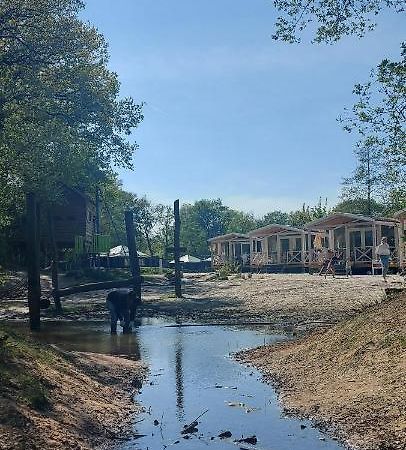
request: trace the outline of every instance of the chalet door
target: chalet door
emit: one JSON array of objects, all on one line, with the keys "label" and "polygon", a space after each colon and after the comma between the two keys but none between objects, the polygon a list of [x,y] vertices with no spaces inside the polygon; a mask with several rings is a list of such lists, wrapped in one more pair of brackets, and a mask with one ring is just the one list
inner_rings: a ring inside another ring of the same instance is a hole
[{"label": "chalet door", "polygon": [[289,238],[282,238],[284,239],[280,239],[281,252],[282,262],[286,262],[288,258],[288,254],[290,247],[289,242],[290,242]]},{"label": "chalet door", "polygon": [[349,230],[350,242],[350,251],[351,257],[354,262],[371,262],[373,254],[373,232],[372,228],[365,228],[367,229]]}]

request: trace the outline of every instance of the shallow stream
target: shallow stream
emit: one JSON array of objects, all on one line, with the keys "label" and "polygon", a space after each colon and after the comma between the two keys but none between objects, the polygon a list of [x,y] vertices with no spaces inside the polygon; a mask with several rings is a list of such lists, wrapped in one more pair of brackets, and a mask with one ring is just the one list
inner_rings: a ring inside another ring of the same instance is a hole
[{"label": "shallow stream", "polygon": [[[108,324],[80,323],[44,324],[43,339],[69,350],[85,351],[130,356],[137,359],[141,357],[150,367],[149,377],[135,400],[144,407],[144,412],[135,418],[134,431],[138,436],[120,444],[119,449],[160,450],[168,447],[181,450],[218,449],[300,450],[333,450],[342,448],[337,442],[313,427],[309,421],[300,420],[284,415],[280,406],[274,389],[261,381],[261,376],[257,371],[234,361],[230,355],[238,350],[289,339],[288,336],[278,334],[266,327],[246,327],[202,326],[178,327],[159,320],[146,320],[130,335],[110,336]],[[202,414],[194,431],[188,434],[182,433],[184,426]],[[235,442],[251,436],[256,437],[249,442]],[[228,431],[232,437],[220,438],[219,434]]]}]

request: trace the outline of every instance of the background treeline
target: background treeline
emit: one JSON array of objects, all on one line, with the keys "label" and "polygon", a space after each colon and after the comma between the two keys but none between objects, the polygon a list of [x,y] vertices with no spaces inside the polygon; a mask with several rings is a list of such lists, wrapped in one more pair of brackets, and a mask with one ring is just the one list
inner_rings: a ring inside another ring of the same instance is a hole
[{"label": "background treeline", "polygon": [[[289,212],[274,210],[259,218],[252,214],[236,210],[224,205],[221,199],[203,199],[190,204],[181,204],[180,214],[181,218],[181,243],[186,249],[187,253],[201,257],[209,255],[207,240],[215,236],[233,232],[246,233],[251,230],[274,223],[299,227],[313,220],[323,217],[332,212],[347,212],[368,215],[371,210],[373,216],[379,216],[390,215],[396,210],[374,200],[355,198],[347,198],[333,207],[329,207],[327,199],[321,199],[313,206],[303,204],[300,209]],[[113,181],[103,193],[102,214],[102,231],[112,236],[112,243],[117,244],[125,243],[125,229],[123,221],[123,209],[131,209],[134,213],[135,222],[140,250],[150,255],[167,256],[166,249],[172,245],[173,239],[173,211],[171,205],[155,204],[146,197],[139,197],[122,189],[119,182]]]}]

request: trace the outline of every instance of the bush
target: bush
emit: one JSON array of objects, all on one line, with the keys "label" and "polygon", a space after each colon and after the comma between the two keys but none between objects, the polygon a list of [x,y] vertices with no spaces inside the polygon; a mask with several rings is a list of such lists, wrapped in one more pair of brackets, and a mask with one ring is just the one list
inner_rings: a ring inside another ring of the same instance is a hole
[{"label": "bush", "polygon": [[223,280],[229,279],[227,277],[233,274],[237,274],[240,273],[240,269],[239,265],[230,263],[225,263],[227,264],[222,265],[216,272],[218,279]]}]

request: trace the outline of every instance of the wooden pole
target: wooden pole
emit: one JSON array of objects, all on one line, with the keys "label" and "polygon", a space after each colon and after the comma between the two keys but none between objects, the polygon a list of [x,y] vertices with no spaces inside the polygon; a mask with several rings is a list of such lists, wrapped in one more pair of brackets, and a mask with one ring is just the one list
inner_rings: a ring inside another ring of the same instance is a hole
[{"label": "wooden pole", "polygon": [[55,233],[54,222],[51,210],[49,208],[48,213],[48,222],[50,242],[51,254],[51,271],[52,287],[53,289],[52,294],[54,299],[55,307],[55,311],[58,316],[63,313],[62,307],[59,294],[58,264],[58,254],[57,245],[55,237]]},{"label": "wooden pole", "polygon": [[181,281],[181,277],[180,254],[180,221],[179,204],[179,200],[174,201],[174,250],[175,272],[175,294],[177,298],[182,298]]},{"label": "wooden pole", "polygon": [[27,258],[28,295],[29,317],[31,330],[40,330],[40,303],[41,297],[40,274],[39,247],[39,229],[36,197],[34,193],[26,193],[27,235],[26,244]]},{"label": "wooden pole", "polygon": [[136,300],[141,303],[141,276],[139,262],[136,245],[135,236],[135,232],[133,219],[133,215],[132,211],[125,211],[125,220],[127,239],[127,243],[129,251],[130,267],[133,280],[133,284],[136,295]]}]

